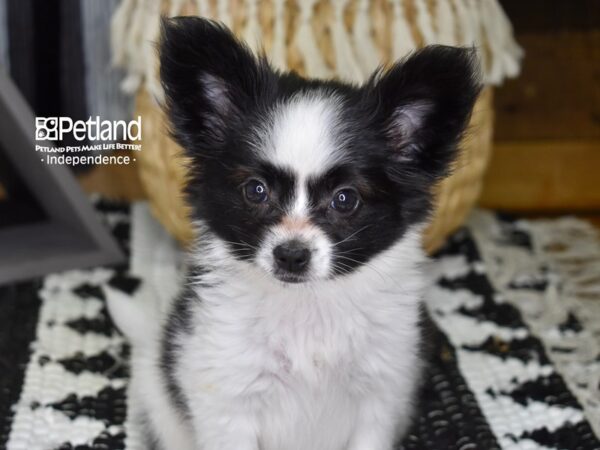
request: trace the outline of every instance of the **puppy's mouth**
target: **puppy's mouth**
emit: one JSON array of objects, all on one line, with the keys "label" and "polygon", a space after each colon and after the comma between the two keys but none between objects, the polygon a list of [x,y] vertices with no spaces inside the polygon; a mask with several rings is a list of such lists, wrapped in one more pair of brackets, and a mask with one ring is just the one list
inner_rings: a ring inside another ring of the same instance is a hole
[{"label": "puppy's mouth", "polygon": [[276,270],[273,275],[276,279],[284,283],[297,284],[308,281],[309,277],[305,274],[296,274],[280,270]]}]

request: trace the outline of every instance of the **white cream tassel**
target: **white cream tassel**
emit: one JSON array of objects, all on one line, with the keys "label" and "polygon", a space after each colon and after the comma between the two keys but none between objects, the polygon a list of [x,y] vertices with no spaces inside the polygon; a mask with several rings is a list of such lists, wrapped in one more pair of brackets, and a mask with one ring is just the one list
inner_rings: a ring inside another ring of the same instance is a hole
[{"label": "white cream tassel", "polygon": [[406,14],[404,4],[404,0],[389,0],[393,10],[392,41],[392,55],[394,60],[400,59],[416,49],[416,44],[413,38],[410,26],[406,18]]},{"label": "white cream tassel", "polygon": [[433,44],[437,42],[435,32],[432,21],[431,15],[428,8],[426,0],[414,0],[416,9],[416,19],[418,27],[423,37],[424,43],[426,45]]},{"label": "white cream tassel", "polygon": [[353,45],[363,74],[366,79],[382,62],[377,48],[373,42],[373,38],[371,25],[372,25],[369,12],[370,0],[358,0],[356,9],[355,20],[353,30]]},{"label": "white cream tassel", "polygon": [[258,7],[257,0],[246,0],[246,11],[247,21],[243,34],[244,39],[251,49],[255,51],[259,49],[261,45],[261,29],[258,16]]},{"label": "white cream tassel", "polygon": [[145,70],[145,63],[141,49],[143,41],[142,35],[145,9],[143,4],[143,0],[136,0],[132,8],[130,19],[126,24],[126,28],[122,43],[116,43],[116,45],[124,45],[123,59],[123,64],[127,70],[127,75],[121,84],[121,89],[128,94],[132,94],[136,92],[142,83]]},{"label": "white cream tassel", "polygon": [[316,0],[303,0],[298,2],[300,9],[300,21],[295,38],[295,42],[298,49],[302,54],[307,75],[311,77],[324,78],[329,78],[332,74],[327,66],[323,57],[318,47],[313,31],[311,23],[314,7]]},{"label": "white cream tassel", "polygon": [[487,66],[486,53],[482,47],[481,32],[481,25],[479,21],[477,3],[480,0],[455,0],[457,15],[457,19],[459,26],[461,36],[460,45],[470,47],[474,47],[481,62],[481,67],[484,74],[485,81],[487,82]]},{"label": "white cream tassel", "polygon": [[490,77],[488,55],[483,44],[484,43],[483,34],[482,18],[480,17],[478,5],[480,0],[466,0],[466,9],[471,23],[471,27],[473,31],[473,37],[474,41],[472,45],[474,45],[481,62],[481,67],[484,73],[484,78],[486,83],[490,82]]},{"label": "white cream tassel", "polygon": [[160,9],[161,5],[160,0],[147,0],[145,9],[146,13],[142,35],[143,40],[142,45],[143,53],[142,57],[144,62],[146,87],[148,91],[151,95],[158,103],[162,103],[164,97],[164,93],[161,85],[158,79],[158,60],[155,45],[159,37],[160,31]]},{"label": "white cream tassel", "polygon": [[514,38],[513,29],[512,25],[497,0],[492,0],[492,13],[500,23],[499,26],[502,32],[503,51],[502,55],[503,61],[504,74],[509,77],[516,77],[520,72],[521,65],[520,63],[524,53],[522,48],[517,43]]},{"label": "white cream tassel", "polygon": [[230,12],[230,0],[217,0],[217,16],[216,18],[228,27],[231,28],[233,23],[232,18]]},{"label": "white cream tassel", "polygon": [[482,33],[481,18],[479,17],[478,4],[480,0],[465,0],[466,9],[467,15],[471,24],[471,28],[473,35],[473,40],[474,44],[480,46],[482,42]]},{"label": "white cream tassel", "polygon": [[338,0],[334,2],[334,20],[332,28],[332,37],[335,51],[336,69],[336,73],[339,78],[354,82],[362,82],[365,78],[357,62],[352,48],[350,43],[350,39],[346,31],[344,21],[344,11],[349,0]]},{"label": "white cream tassel", "polygon": [[470,15],[467,9],[467,0],[454,0],[457,16],[457,22],[460,33],[461,39],[459,42],[459,45],[464,46],[473,46],[475,43],[475,35]]},{"label": "white cream tassel", "polygon": [[208,1],[209,0],[196,0],[196,2],[197,14],[202,17],[209,18],[210,16]]},{"label": "white cream tassel", "polygon": [[[430,11],[429,0],[412,0],[416,10],[416,24],[425,44],[436,43],[476,47],[481,60],[486,82],[499,85],[504,78],[518,75],[523,52],[514,39],[512,26],[497,0],[436,0],[434,10]],[[124,69],[126,74],[121,84],[122,91],[134,94],[143,84],[153,96],[160,98],[162,91],[157,78],[157,60],[154,44],[158,38],[162,0],[121,0],[112,18],[111,29],[112,63]],[[381,53],[375,42],[370,11],[371,0],[330,0],[334,12],[331,25],[335,62],[338,75],[353,81],[363,81],[380,63]],[[316,0],[295,0],[299,8],[298,29],[292,39],[304,63],[308,76],[327,78],[334,75],[319,47],[312,25]],[[416,43],[406,16],[406,0],[388,0],[392,14],[391,43],[393,59],[399,59],[416,48]],[[176,16],[185,12],[188,2],[194,4],[199,15],[216,19],[231,27],[233,23],[232,6],[240,4],[241,0],[215,0],[216,12],[211,8],[211,0],[169,0],[167,14]],[[270,58],[276,68],[287,69],[287,56],[285,10],[288,0],[270,0],[274,11],[273,42],[270,51]],[[255,48],[262,35],[260,16],[261,0],[242,0],[247,9],[247,21],[242,32],[243,37]],[[344,15],[350,1],[356,2],[355,22],[350,33],[345,27]]]},{"label": "white cream tassel", "polygon": [[485,35],[485,40],[489,53],[489,62],[487,68],[487,77],[489,82],[493,84],[499,84],[503,77],[503,51],[504,39],[500,22],[498,17],[494,14],[493,5],[493,0],[483,0],[476,3],[479,8],[478,15],[482,22]]},{"label": "white cream tassel", "polygon": [[169,17],[173,17],[181,15],[183,10],[183,6],[186,0],[170,0]]},{"label": "white cream tassel", "polygon": [[136,4],[136,0],[123,0],[115,11],[111,21],[111,31],[110,36],[111,40],[112,60],[112,64],[115,66],[125,66],[126,64],[128,54],[127,50],[129,41],[131,38],[130,34],[131,26],[130,22],[133,15]]},{"label": "white cream tassel", "polygon": [[286,31],[284,14],[285,4],[285,0],[273,0],[274,22],[272,46],[270,52],[270,60],[274,67],[281,70],[287,69],[286,52]]},{"label": "white cream tassel", "polygon": [[451,45],[457,45],[455,20],[454,19],[454,15],[451,4],[449,0],[438,0],[436,3],[437,6],[436,11],[436,21],[438,33],[437,40],[438,44]]}]

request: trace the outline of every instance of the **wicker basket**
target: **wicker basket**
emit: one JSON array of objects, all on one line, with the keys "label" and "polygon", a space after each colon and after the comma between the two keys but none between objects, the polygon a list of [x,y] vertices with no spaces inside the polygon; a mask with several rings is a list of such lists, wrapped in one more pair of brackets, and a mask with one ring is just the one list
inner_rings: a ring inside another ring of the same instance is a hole
[{"label": "wicker basket", "polygon": [[[248,38],[250,27],[255,34],[257,25],[261,30],[260,39],[265,50],[278,64],[305,74],[315,75],[317,67],[320,75],[340,76],[358,81],[364,68],[359,56],[353,61],[342,60],[334,46],[339,45],[339,32],[346,33],[348,38],[354,36],[356,45],[356,24],[362,0],[322,0],[310,7],[314,13],[310,20],[313,33],[313,45],[307,50],[305,41],[293,38],[300,33],[302,10],[306,5],[298,0],[286,0],[284,14],[286,36],[282,62],[281,47],[279,57],[275,55],[276,28],[273,7],[278,1],[236,0],[240,7],[230,9],[226,20],[236,33]],[[154,98],[160,98],[155,77],[157,60],[153,54],[153,66],[145,68],[146,89],[139,89],[137,99],[137,114],[142,115],[144,124],[143,149],[138,158],[140,177],[146,190],[153,213],[167,229],[184,245],[192,240],[192,230],[182,192],[186,177],[186,165],[180,148],[167,136],[165,117]],[[482,179],[491,152],[493,127],[492,86],[483,91],[476,104],[469,129],[461,145],[461,152],[452,175],[441,183],[436,190],[436,207],[430,224],[424,236],[424,248],[431,253],[442,245],[447,235],[460,226],[477,200],[481,189]],[[393,61],[399,50],[393,45],[394,27],[400,27],[392,9],[394,1],[403,3],[406,23],[413,47],[421,47],[432,40],[422,29],[422,21],[417,17],[418,11],[415,7],[420,0],[373,0],[368,2],[368,14],[371,51],[376,50],[378,60]],[[490,71],[496,57],[490,46],[484,42],[479,48],[487,79],[490,85]],[[220,0],[209,0],[205,5],[204,14],[218,18]],[[199,3],[185,3],[179,14],[196,14]],[[461,43],[461,24],[456,19],[454,25],[455,43]],[[432,13],[432,30],[441,33],[441,20]],[[167,2],[163,2],[163,13],[174,15]],[[339,1],[345,5],[342,17],[335,7]],[[249,25],[251,13],[256,15],[255,24]],[[249,10],[248,3],[254,5],[255,11]],[[341,25],[331,25],[337,18]],[[456,15],[459,11],[455,8],[451,12]],[[455,7],[462,0],[454,0]],[[362,48],[363,55],[369,49]],[[504,72],[501,77],[511,75]],[[430,5],[432,1],[422,0]],[[320,55],[314,55],[316,48]]]}]

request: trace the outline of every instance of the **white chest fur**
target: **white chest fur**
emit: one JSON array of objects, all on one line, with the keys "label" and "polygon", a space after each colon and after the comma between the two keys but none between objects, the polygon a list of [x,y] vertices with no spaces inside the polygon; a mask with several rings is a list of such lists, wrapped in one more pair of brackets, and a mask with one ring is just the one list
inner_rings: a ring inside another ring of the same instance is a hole
[{"label": "white chest fur", "polygon": [[[198,448],[285,450],[323,449],[384,449],[391,445],[394,433],[407,424],[414,384],[419,372],[419,308],[421,281],[414,267],[387,264],[381,267],[371,266],[341,281],[285,287],[268,281],[258,282],[254,274],[247,274],[209,288],[198,288],[198,298],[190,312],[193,318],[190,332],[179,335],[180,352],[175,373],[189,404],[197,441],[208,443]],[[369,436],[378,426],[384,429],[374,437]]]}]

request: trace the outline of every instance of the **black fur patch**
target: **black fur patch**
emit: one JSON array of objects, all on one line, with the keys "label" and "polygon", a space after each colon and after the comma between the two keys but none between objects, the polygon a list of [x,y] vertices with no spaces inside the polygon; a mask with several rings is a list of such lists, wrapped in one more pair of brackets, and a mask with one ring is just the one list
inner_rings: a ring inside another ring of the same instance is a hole
[{"label": "black fur patch", "polygon": [[176,378],[174,370],[178,363],[179,347],[177,340],[183,335],[187,334],[191,331],[191,327],[189,305],[196,297],[191,288],[189,288],[181,293],[175,301],[169,314],[168,320],[163,333],[161,345],[161,356],[158,362],[160,371],[163,375],[166,389],[171,398],[172,403],[183,417],[188,415],[188,406],[185,397],[179,384]]}]

